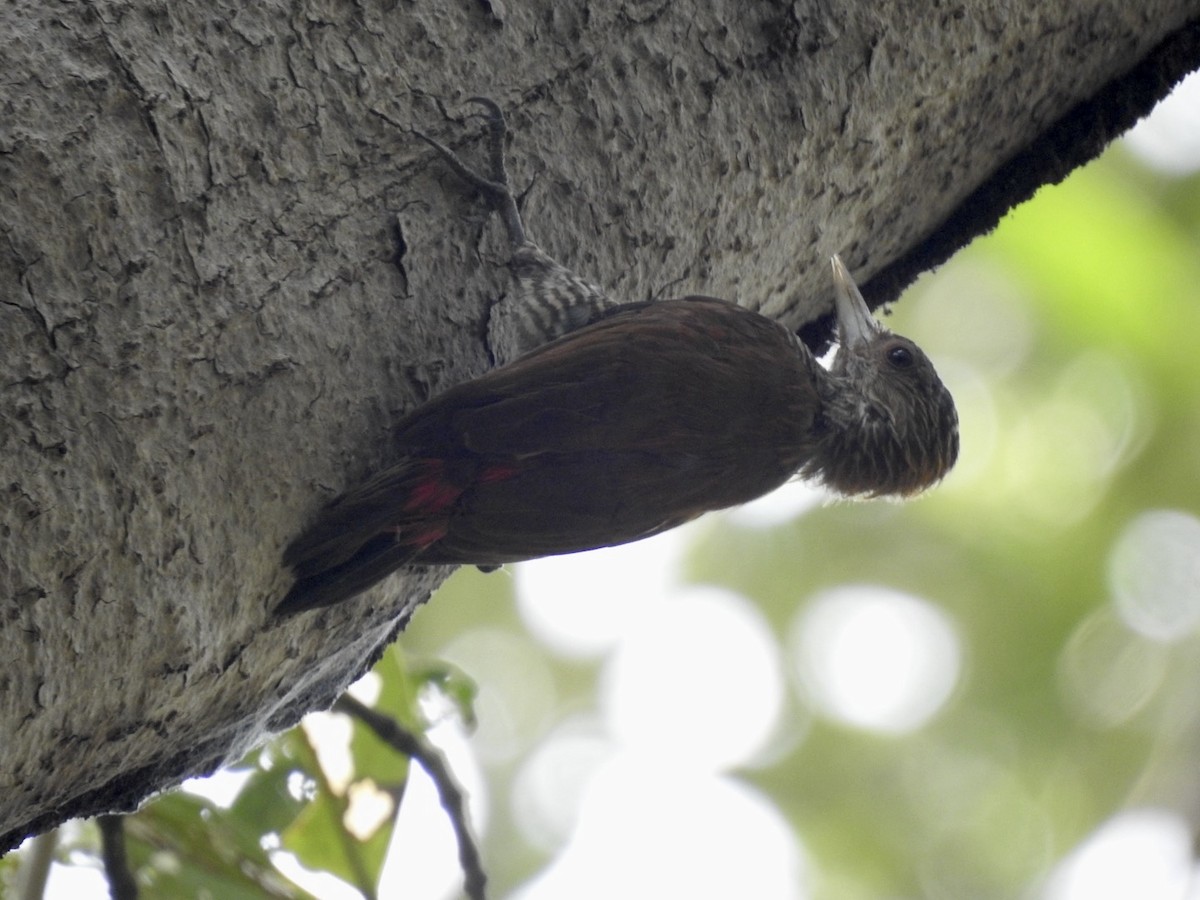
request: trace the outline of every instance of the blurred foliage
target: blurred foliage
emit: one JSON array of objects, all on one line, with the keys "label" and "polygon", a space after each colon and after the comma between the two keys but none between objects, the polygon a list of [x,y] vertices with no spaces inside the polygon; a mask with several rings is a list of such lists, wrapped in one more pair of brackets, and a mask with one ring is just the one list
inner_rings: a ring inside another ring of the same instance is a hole
[{"label": "blurred foliage", "polygon": [[[964,423],[960,469],[921,502],[843,504],[817,508],[767,533],[713,517],[688,556],[687,578],[752,597],[785,645],[792,620],[817,591],[847,582],[883,584],[939,605],[954,622],[965,650],[965,670],[951,700],[931,722],[912,734],[890,737],[855,730],[815,716],[798,689],[788,703],[804,734],[739,776],[762,789],[788,818],[814,864],[813,896],[825,900],[904,896],[977,898],[1018,896],[1112,811],[1131,804],[1180,805],[1199,792],[1196,691],[1200,642],[1190,636],[1167,645],[1140,638],[1114,620],[1108,574],[1113,544],[1134,516],[1153,508],[1199,509],[1200,357],[1193,344],[1200,327],[1200,178],[1172,179],[1145,170],[1118,148],[1011,214],[996,231],[920,282],[897,308],[892,328],[920,340],[955,391]],[[269,855],[279,848],[374,895],[395,811],[368,834],[352,835],[346,825],[352,785],[368,783],[399,805],[407,781],[408,765],[357,723],[350,739],[353,772],[339,781],[326,774],[303,730],[285,735],[241,764],[248,778],[230,809],[177,791],[127,819],[133,866],[154,897],[309,896],[273,868]],[[497,666],[535,666],[551,678],[519,680],[531,711],[509,724],[508,751],[482,757],[493,811],[483,844],[495,896],[503,896],[549,862],[515,824],[515,772],[540,739],[567,716],[596,707],[597,663],[569,661],[546,650],[525,631],[515,609],[512,577],[464,570],[451,579],[400,641],[411,659],[455,659],[485,686]],[[438,688],[469,719],[475,700],[469,681],[442,664],[406,669],[397,651],[379,663],[377,706],[411,728],[422,728],[421,692]],[[95,836],[86,830],[59,848],[63,859],[94,860]]]}]

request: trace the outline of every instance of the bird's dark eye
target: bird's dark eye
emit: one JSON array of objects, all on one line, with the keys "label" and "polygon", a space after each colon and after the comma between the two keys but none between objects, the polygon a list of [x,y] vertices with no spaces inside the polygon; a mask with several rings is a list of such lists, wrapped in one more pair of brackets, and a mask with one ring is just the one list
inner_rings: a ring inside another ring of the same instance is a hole
[{"label": "bird's dark eye", "polygon": [[909,348],[898,344],[887,351],[887,358],[891,365],[899,369],[906,369],[913,365],[914,361],[914,356]]}]

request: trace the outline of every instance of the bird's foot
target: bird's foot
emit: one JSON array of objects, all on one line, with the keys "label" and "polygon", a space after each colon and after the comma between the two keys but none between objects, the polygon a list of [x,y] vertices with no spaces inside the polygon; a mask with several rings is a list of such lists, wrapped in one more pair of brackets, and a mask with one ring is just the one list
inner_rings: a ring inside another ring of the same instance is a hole
[{"label": "bird's foot", "polygon": [[509,184],[504,155],[504,142],[507,126],[502,110],[493,100],[482,97],[471,97],[469,102],[482,106],[485,111],[482,115],[487,124],[490,177],[481,175],[469,167],[451,150],[440,142],[414,128],[413,133],[432,147],[456,174],[485,196],[501,217],[514,248],[520,248],[527,240],[522,220]]},{"label": "bird's foot", "polygon": [[416,135],[429,144],[457,175],[485,196],[502,218],[514,249],[509,264],[514,289],[491,308],[488,327],[489,344],[495,364],[504,364],[537,347],[593,321],[599,314],[617,304],[598,287],[580,278],[557,262],[527,238],[505,168],[504,141],[507,128],[503,113],[496,103],[487,98],[473,97],[469,101],[482,107],[487,129],[489,175],[485,176],[469,167],[452,151],[434,139],[418,131]]}]

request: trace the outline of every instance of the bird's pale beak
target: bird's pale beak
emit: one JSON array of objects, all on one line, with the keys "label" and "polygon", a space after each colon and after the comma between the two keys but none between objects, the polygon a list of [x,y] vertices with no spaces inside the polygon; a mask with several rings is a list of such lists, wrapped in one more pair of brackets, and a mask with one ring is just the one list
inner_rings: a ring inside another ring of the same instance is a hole
[{"label": "bird's pale beak", "polygon": [[868,342],[882,330],[882,326],[875,320],[851,275],[839,256],[835,254],[831,259],[835,288],[835,306],[838,324],[839,338],[841,345],[848,348]]}]

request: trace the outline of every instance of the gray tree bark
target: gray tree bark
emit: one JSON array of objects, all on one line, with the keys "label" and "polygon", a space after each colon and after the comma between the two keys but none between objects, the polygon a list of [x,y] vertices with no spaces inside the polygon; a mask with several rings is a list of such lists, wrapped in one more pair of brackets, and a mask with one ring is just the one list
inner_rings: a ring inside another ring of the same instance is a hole
[{"label": "gray tree bark", "polygon": [[0,10],[0,584],[0,851],[69,817],[130,808],[150,793],[234,759],[264,735],[328,704],[370,664],[447,573],[414,569],[342,608],[277,623],[270,612],[290,583],[279,552],[324,502],[386,458],[389,425],[420,400],[489,366],[484,337],[489,305],[504,291],[500,229],[406,130],[416,125],[474,154],[479,127],[464,118],[463,97],[487,93],[510,112],[512,175],[524,186],[530,236],[563,262],[629,300],[691,292],[730,297],[799,329],[815,345],[828,338],[828,255],[841,251],[876,303],[893,299],[908,281],[993,224],[1006,208],[1093,155],[1200,61],[1198,0],[882,2],[487,2],[434,3],[316,0],[243,4],[95,0],[84,4],[17,2]]}]

